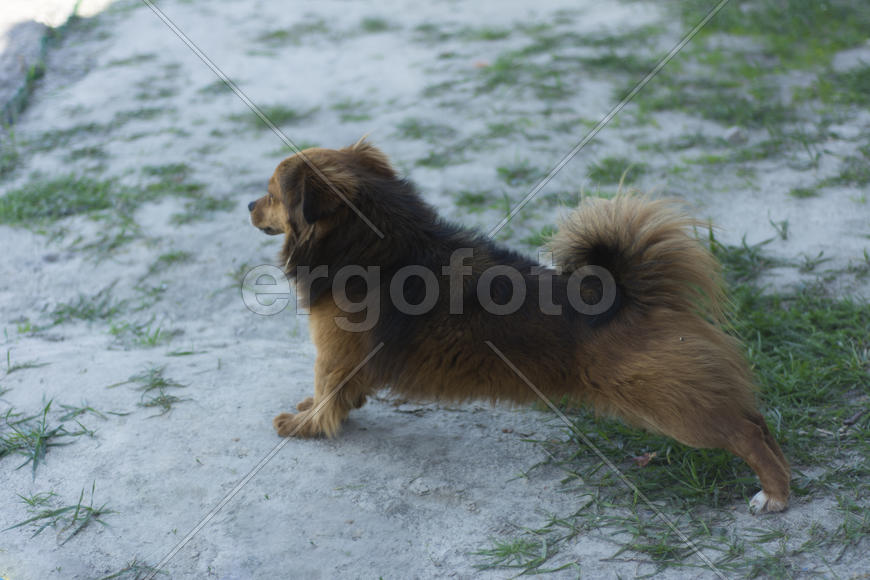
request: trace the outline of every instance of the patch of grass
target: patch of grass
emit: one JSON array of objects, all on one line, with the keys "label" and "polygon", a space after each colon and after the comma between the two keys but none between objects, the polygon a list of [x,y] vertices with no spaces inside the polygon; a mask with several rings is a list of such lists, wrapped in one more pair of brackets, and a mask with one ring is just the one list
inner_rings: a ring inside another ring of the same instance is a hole
[{"label": "patch of grass", "polygon": [[185,212],[173,214],[170,219],[171,223],[179,225],[186,224],[205,219],[211,214],[218,211],[229,211],[236,207],[236,202],[230,199],[213,197],[213,196],[202,195],[194,198],[185,203]]},{"label": "patch of grass", "polygon": [[582,117],[574,117],[555,123],[553,126],[553,130],[563,133],[569,133],[578,135],[583,131],[587,130],[595,126],[598,123]]},{"label": "patch of grass", "polygon": [[147,369],[142,372],[132,376],[125,382],[132,382],[139,385],[137,389],[141,392],[140,406],[147,408],[159,407],[161,411],[156,416],[162,416],[169,412],[175,404],[187,400],[175,396],[167,392],[167,389],[186,388],[186,385],[165,377],[165,366],[155,366]]},{"label": "patch of grass", "polygon": [[428,22],[418,25],[414,30],[414,40],[422,43],[432,44],[444,42],[452,38],[454,34],[438,24]]},{"label": "patch of grass", "polygon": [[754,282],[763,272],[781,264],[781,262],[765,254],[763,248],[774,240],[772,238],[753,245],[748,245],[744,236],[740,246],[724,245],[717,241],[711,231],[710,236],[710,244],[711,250],[716,257],[723,265],[725,271],[726,279],[732,284]]},{"label": "patch of grass", "polygon": [[686,162],[699,165],[715,165],[727,163],[731,161],[731,157],[725,154],[703,153],[690,159],[686,159]]},{"label": "patch of grass", "polygon": [[141,228],[130,218],[123,214],[118,214],[114,219],[106,220],[106,225],[98,231],[95,238],[87,241],[80,237],[75,240],[70,246],[71,249],[84,252],[92,259],[99,263],[106,259],[114,257],[122,247],[136,240],[141,238]]},{"label": "patch of grass", "polygon": [[790,189],[789,194],[791,196],[800,199],[804,199],[813,197],[817,197],[819,194],[817,188],[803,187],[798,187]]},{"label": "patch of grass", "polygon": [[152,102],[159,99],[163,99],[172,97],[178,94],[179,90],[177,87],[163,86],[149,82],[143,82],[138,84],[139,89],[134,98],[138,100]]},{"label": "patch of grass", "polygon": [[776,232],[779,238],[784,241],[788,239],[789,235],[789,220],[774,221],[773,219],[769,219],[769,222]]},{"label": "patch of grass", "polygon": [[379,17],[365,17],[361,22],[360,26],[363,31],[367,33],[378,33],[387,31],[395,28],[395,25],[383,18]]},{"label": "patch of grass", "polygon": [[133,312],[140,312],[149,309],[160,301],[169,287],[165,284],[148,285],[144,280],[140,280],[140,283],[134,288],[140,297],[140,301],[134,306],[130,308]]},{"label": "patch of grass", "polygon": [[258,37],[258,41],[274,46],[279,46],[288,44],[297,45],[301,44],[310,37],[318,35],[325,35],[328,31],[328,27],[326,21],[319,19],[307,19],[286,28],[276,29],[266,33]]},{"label": "patch of grass", "polygon": [[27,149],[34,151],[45,151],[52,150],[63,147],[68,147],[74,142],[78,143],[88,138],[108,133],[110,129],[110,125],[91,122],[81,123],[65,129],[58,129],[45,132],[27,142]]},{"label": "patch of grass", "polygon": [[550,225],[545,225],[538,231],[522,240],[523,243],[534,248],[545,246],[556,232],[557,230],[556,226]]},{"label": "patch of grass", "polygon": [[821,181],[819,186],[841,185],[864,186],[870,184],[870,156],[864,155],[849,155],[843,161],[838,175]]},{"label": "patch of grass", "polygon": [[145,121],[154,119],[170,111],[171,109],[155,107],[144,107],[142,108],[117,112],[113,118],[112,125],[117,126],[125,124],[131,121]]},{"label": "patch of grass", "polygon": [[498,177],[503,181],[510,186],[514,186],[529,185],[539,180],[545,176],[547,172],[532,164],[527,160],[523,159],[510,165],[499,166],[496,170]]},{"label": "patch of grass", "polygon": [[551,572],[563,569],[563,567],[554,569],[540,570],[541,565],[547,561],[554,553],[550,544],[544,540],[535,538],[531,533],[532,538],[522,538],[505,541],[494,541],[492,548],[476,551],[475,555],[485,557],[488,561],[484,564],[477,565],[479,569],[484,570],[497,568],[502,569],[523,569],[532,572]]},{"label": "patch of grass", "polygon": [[529,73],[529,65],[525,64],[520,58],[520,56],[514,53],[508,53],[498,56],[496,60],[489,65],[481,69],[481,84],[479,92],[490,92],[501,86],[515,86],[523,83],[525,78]]},{"label": "patch of grass", "polygon": [[456,150],[446,149],[432,151],[425,157],[416,161],[417,165],[432,168],[442,168],[452,164],[457,161],[454,157],[456,154]]},{"label": "patch of grass", "polygon": [[63,438],[75,437],[93,433],[80,425],[80,431],[68,431],[63,424],[50,427],[48,417],[53,401],[48,401],[39,414],[23,418],[19,418],[11,413],[11,408],[4,417],[3,430],[0,434],[0,459],[13,453],[25,456],[26,460],[16,468],[19,469],[29,464],[32,466],[32,476],[35,481],[37,468],[44,461],[47,452],[50,448],[67,445],[70,441],[63,441]]},{"label": "patch of grass", "polygon": [[74,149],[67,154],[66,158],[71,161],[76,161],[86,159],[102,160],[107,158],[109,156],[101,146],[87,146]]},{"label": "patch of grass", "polygon": [[397,125],[397,134],[400,138],[433,141],[440,141],[452,138],[456,136],[458,132],[448,125],[436,122],[428,121],[415,118],[407,118]]},{"label": "patch of grass", "polygon": [[[680,77],[678,73],[663,73],[663,78],[654,86],[650,86],[635,97],[642,113],[661,111],[680,111],[714,121],[726,126],[756,128],[778,126],[793,120],[796,114],[793,107],[783,101],[776,84],[767,84],[763,78],[743,83],[722,74],[718,77],[709,77],[701,73],[690,77]],[[628,89],[619,89],[619,98],[627,94]]]},{"label": "patch of grass", "polygon": [[518,132],[522,132],[524,127],[529,125],[530,121],[527,119],[517,121],[488,123],[487,128],[486,138],[503,138],[511,136]]},{"label": "patch of grass", "polygon": [[[746,340],[750,359],[760,380],[768,408],[777,410],[777,426],[786,455],[796,464],[828,466],[834,457],[847,458],[850,449],[866,454],[866,441],[860,442],[860,429],[851,437],[828,438],[818,431],[836,432],[855,411],[854,400],[870,388],[870,358],[870,342],[865,331],[870,323],[870,307],[864,303],[848,300],[835,301],[807,292],[793,296],[765,295],[750,287],[741,287],[734,293],[737,307],[736,329]],[[847,466],[842,467],[837,479],[842,480],[848,471],[857,468]]]},{"label": "patch of grass", "polygon": [[530,23],[521,26],[520,30],[530,38],[530,42],[520,49],[519,53],[526,56],[556,53],[567,46],[582,46],[585,39],[582,35],[572,31],[555,30],[552,23],[544,22]]},{"label": "patch of grass", "polygon": [[693,149],[698,147],[705,148],[710,148],[724,145],[725,141],[720,138],[714,138],[699,132],[695,132],[677,136],[664,143],[645,143],[638,145],[638,150],[651,151],[657,150],[663,145],[669,149],[674,150],[680,150]]},{"label": "patch of grass", "polygon": [[146,166],[143,170],[143,175],[158,179],[147,184],[144,190],[145,197],[152,200],[161,198],[167,195],[178,195],[184,197],[195,196],[203,190],[202,184],[189,182],[188,177],[192,170],[185,164],[170,164],[161,166]]},{"label": "patch of grass", "polygon": [[44,367],[51,363],[44,363],[36,360],[17,362],[14,365],[11,361],[11,348],[7,352],[6,360],[7,364],[6,375],[22,370]]},{"label": "patch of grass", "polygon": [[467,190],[464,190],[459,192],[456,198],[456,202],[457,206],[474,211],[480,211],[490,204],[491,204],[492,200],[491,196],[487,193]]},{"label": "patch of grass", "polygon": [[146,165],[142,167],[142,173],[147,176],[152,177],[158,177],[168,179],[174,181],[182,181],[186,179],[192,171],[189,165],[185,163],[171,163],[160,165]]},{"label": "patch of grass", "polygon": [[14,134],[10,129],[5,137],[0,137],[0,180],[13,172],[17,168],[20,157],[19,151],[15,139]]},{"label": "patch of grass", "polygon": [[175,195],[187,198],[184,212],[175,214],[170,219],[171,223],[180,225],[189,223],[205,218],[211,213],[218,211],[226,211],[234,208],[236,204],[233,200],[205,195],[205,186],[201,183],[188,181],[192,170],[186,163],[175,163],[166,165],[152,166],[146,166],[143,170],[143,175],[160,178],[156,182],[149,184],[146,188],[146,194],[148,198],[155,199],[168,195]]},{"label": "patch of grass", "polygon": [[0,198],[0,223],[12,225],[27,225],[44,224],[70,216],[89,213],[110,208],[120,187],[112,180],[97,180],[84,176],[68,175],[63,177],[36,179],[19,188],[10,191]]},{"label": "patch of grass", "polygon": [[568,84],[564,81],[563,73],[554,70],[547,73],[542,71],[539,79],[534,84],[532,89],[536,97],[541,100],[560,100],[568,97],[572,94],[572,90]]},{"label": "patch of grass", "polygon": [[[700,36],[714,35],[718,33],[746,37],[759,44],[761,56],[768,59],[778,67],[804,67],[827,63],[836,52],[866,43],[866,32],[870,27],[870,12],[865,4],[852,2],[848,0],[833,0],[823,3],[815,3],[802,0],[756,0],[745,4],[728,5],[702,29]],[[679,4],[685,26],[695,26],[710,9],[710,4],[701,0],[691,0]]]},{"label": "patch of grass", "polygon": [[540,100],[557,100],[565,98],[573,94],[573,88],[581,78],[576,66],[569,66],[566,62],[555,60],[542,64],[534,61],[522,51],[508,51],[500,55],[491,63],[480,67],[475,80],[478,84],[476,91],[479,94],[491,92],[495,90],[512,88],[531,92]]},{"label": "patch of grass", "polygon": [[20,334],[29,334],[38,332],[40,329],[39,327],[34,325],[30,320],[25,317],[22,317],[16,326],[16,331]]},{"label": "patch of grass", "polygon": [[870,253],[867,249],[863,249],[863,260],[856,264],[854,264],[850,261],[846,271],[854,275],[859,278],[867,277],[870,273]]},{"label": "patch of grass", "polygon": [[838,560],[848,548],[856,548],[863,541],[870,537],[870,512],[865,505],[861,505],[849,497],[840,495],[838,499],[838,510],[843,516],[843,521],[828,539],[828,545],[839,548],[840,554],[833,559]]},{"label": "patch of grass", "polygon": [[[70,245],[73,249],[85,251],[101,259],[112,256],[121,246],[141,237],[141,230],[133,217],[134,212],[143,204],[172,194],[190,197],[201,195],[203,185],[183,181],[184,173],[160,173],[161,167],[144,170],[145,176],[160,176],[159,181],[137,189],[122,185],[112,179],[99,179],[71,174],[64,176],[38,177],[0,198],[0,223],[27,227],[43,233],[49,232],[57,238],[63,237],[64,228],[47,229],[48,225],[59,220],[76,215],[85,215],[102,223],[94,239],[88,240],[79,237]],[[177,171],[180,166],[167,166]]]},{"label": "patch of grass", "polygon": [[159,326],[155,325],[153,319],[144,322],[134,323],[130,322],[112,323],[109,331],[122,345],[146,348],[152,348],[166,344],[180,333],[177,331],[165,330]]},{"label": "patch of grass", "polygon": [[[9,99],[8,95],[6,101],[0,108],[0,124],[7,125],[14,123],[18,116],[27,106],[31,96],[36,86],[36,82],[44,76],[45,72],[45,58],[47,42],[43,42],[40,47],[39,54],[35,63],[29,65],[26,71],[23,85],[19,87]],[[66,23],[57,28],[52,29],[45,39],[49,40],[61,31],[66,28]]]},{"label": "patch of grass", "polygon": [[[279,127],[296,124],[309,120],[317,111],[317,107],[304,111],[281,105],[272,105],[259,108],[265,116],[275,125]],[[249,113],[229,115],[230,120],[246,123],[252,128],[260,130],[269,130],[269,128],[255,113]]]},{"label": "patch of grass", "polygon": [[644,174],[649,169],[646,164],[637,162],[633,163],[628,158],[618,157],[605,157],[589,168],[587,175],[590,179],[596,182],[609,184],[622,182],[631,183]]},{"label": "patch of grass", "polygon": [[808,273],[815,270],[818,265],[831,261],[831,258],[825,258],[822,250],[814,257],[802,253],[800,263],[799,261],[798,271],[802,273]]},{"label": "patch of grass", "polygon": [[750,145],[735,147],[730,145],[723,139],[711,140],[706,146],[720,148],[717,153],[705,153],[691,159],[690,163],[713,165],[730,163],[741,164],[745,166],[736,170],[746,169],[745,164],[774,158],[790,152],[795,156],[790,163],[791,167],[812,168],[817,168],[822,154],[819,145],[829,138],[829,134],[824,126],[819,126],[812,132],[790,129],[786,130],[777,126],[768,126],[769,138]]},{"label": "patch of grass", "polygon": [[511,36],[511,29],[490,27],[485,26],[480,28],[469,27],[465,27],[459,30],[455,36],[465,41],[483,41],[488,42],[502,40]]},{"label": "patch of grass", "polygon": [[176,403],[182,402],[186,400],[164,392],[159,393],[141,401],[140,406],[147,408],[161,408],[160,412],[156,416],[160,416],[164,415],[170,411]]},{"label": "patch of grass", "polygon": [[357,122],[371,119],[371,114],[367,111],[372,108],[372,104],[362,100],[356,100],[348,98],[339,101],[333,104],[331,107],[339,113],[339,117],[342,122]]},{"label": "patch of grass", "polygon": [[113,284],[92,295],[81,294],[72,302],[58,304],[50,314],[53,326],[74,320],[81,320],[89,322],[107,320],[121,313],[126,306],[126,301],[118,301],[111,294],[115,284]]},{"label": "patch of grass", "polygon": [[155,567],[139,561],[135,557],[132,561],[128,562],[125,567],[111,574],[99,578],[99,580],[143,580],[154,577],[158,574],[167,575],[168,573]]},{"label": "patch of grass", "polygon": [[147,279],[176,265],[188,262],[194,257],[190,252],[179,250],[174,250],[160,255],[149,267],[145,275],[141,279]]},{"label": "patch of grass", "polygon": [[48,527],[57,529],[58,537],[67,535],[60,543],[61,547],[93,523],[105,524],[101,518],[107,515],[116,513],[105,505],[94,507],[95,481],[92,486],[89,502],[86,506],[83,502],[85,490],[83,488],[77,503],[65,506],[54,507],[56,495],[50,492],[36,495],[39,499],[20,497],[27,505],[29,511],[34,512],[33,516],[23,521],[8,527],[4,531],[30,525],[37,529],[31,537],[37,536]]},{"label": "patch of grass", "polygon": [[655,65],[657,61],[631,53],[620,54],[611,50],[604,52],[592,57],[581,58],[580,61],[585,67],[595,70],[611,71],[617,73],[623,73],[640,78],[651,70]]},{"label": "patch of grass", "polygon": [[[62,422],[76,419],[79,417],[89,414],[95,415],[101,419],[105,420],[107,419],[106,415],[89,405],[84,403],[78,406],[62,404],[59,406],[66,411],[59,419]],[[126,415],[127,413],[110,412],[110,414],[117,415]]]},{"label": "patch of grass", "polygon": [[235,269],[226,273],[226,276],[232,280],[232,284],[222,288],[219,290],[237,289],[241,287],[244,283],[245,278],[255,265],[247,262],[241,262]]},{"label": "patch of grass", "polygon": [[141,53],[122,59],[115,59],[106,64],[107,67],[122,67],[140,64],[152,61],[157,59],[157,54],[153,53]]},{"label": "patch of grass", "polygon": [[197,91],[198,94],[210,96],[215,95],[226,94],[232,93],[232,90],[223,80],[219,79],[200,87]]},{"label": "patch of grass", "polygon": [[839,72],[831,70],[819,74],[814,84],[808,88],[795,90],[795,99],[800,100],[817,99],[826,104],[840,106],[852,106],[867,107],[870,103],[870,65]]},{"label": "patch of grass", "polygon": [[166,353],[166,356],[174,357],[189,356],[205,353],[209,351],[184,350],[177,350]]},{"label": "patch of grass", "polygon": [[170,195],[193,198],[200,196],[206,187],[202,184],[188,180],[193,170],[185,163],[171,163],[162,165],[151,165],[143,167],[142,174],[148,178],[157,180],[148,183],[143,192],[140,192],[140,200],[155,200]]}]

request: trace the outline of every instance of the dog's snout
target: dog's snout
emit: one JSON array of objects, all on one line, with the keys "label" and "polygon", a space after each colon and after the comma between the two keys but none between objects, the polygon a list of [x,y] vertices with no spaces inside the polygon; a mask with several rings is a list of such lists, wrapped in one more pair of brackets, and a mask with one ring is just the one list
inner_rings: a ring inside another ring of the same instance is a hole
[{"label": "dog's snout", "polygon": [[253,211],[254,207],[255,207],[256,201],[253,201],[249,203],[248,206],[249,211]]}]

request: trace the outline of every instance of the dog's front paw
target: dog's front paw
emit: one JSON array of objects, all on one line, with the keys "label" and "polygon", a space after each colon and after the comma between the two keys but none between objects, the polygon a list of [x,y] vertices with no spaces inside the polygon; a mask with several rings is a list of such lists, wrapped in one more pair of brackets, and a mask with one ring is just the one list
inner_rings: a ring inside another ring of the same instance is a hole
[{"label": "dog's front paw", "polygon": [[311,437],[317,434],[313,428],[311,419],[307,413],[300,413],[296,414],[288,413],[281,413],[273,419],[273,425],[278,435],[282,437],[289,437],[293,436],[300,437]]},{"label": "dog's front paw", "polygon": [[300,411],[304,411],[309,409],[314,406],[314,401],[313,397],[308,397],[302,401],[297,404],[297,409]]},{"label": "dog's front paw", "polygon": [[750,500],[750,512],[756,514],[760,514],[772,512],[780,512],[786,509],[788,503],[788,499],[780,499],[769,496],[766,492],[760,491]]}]

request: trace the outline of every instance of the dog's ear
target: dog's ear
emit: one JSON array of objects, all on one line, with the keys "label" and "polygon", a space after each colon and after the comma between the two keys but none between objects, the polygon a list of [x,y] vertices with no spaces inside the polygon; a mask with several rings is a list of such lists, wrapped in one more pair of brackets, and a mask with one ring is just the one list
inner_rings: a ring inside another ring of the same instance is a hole
[{"label": "dog's ear", "polygon": [[[285,178],[283,188],[285,192],[292,192],[297,204],[301,197],[301,207],[304,220],[309,224],[313,224],[333,213],[344,203],[353,197],[358,185],[355,175],[337,159],[321,155],[310,155],[305,160],[301,159],[296,168]],[[286,207],[292,208],[289,202]]]},{"label": "dog's ear", "polygon": [[354,144],[344,150],[354,157],[357,163],[367,170],[380,176],[392,179],[396,177],[396,173],[390,163],[388,158],[383,152],[367,141],[365,136]]}]

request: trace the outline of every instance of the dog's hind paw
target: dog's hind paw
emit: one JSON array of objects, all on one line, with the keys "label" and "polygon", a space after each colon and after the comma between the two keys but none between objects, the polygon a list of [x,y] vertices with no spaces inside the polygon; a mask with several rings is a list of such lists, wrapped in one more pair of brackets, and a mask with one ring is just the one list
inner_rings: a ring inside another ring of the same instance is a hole
[{"label": "dog's hind paw", "polygon": [[308,397],[302,401],[297,404],[297,409],[300,411],[304,411],[309,409],[314,406],[314,401],[313,397]]},{"label": "dog's hind paw", "polygon": [[759,491],[751,500],[749,505],[751,513],[760,514],[772,512],[780,512],[786,509],[788,503],[787,499],[779,499],[771,497],[764,491]]}]

